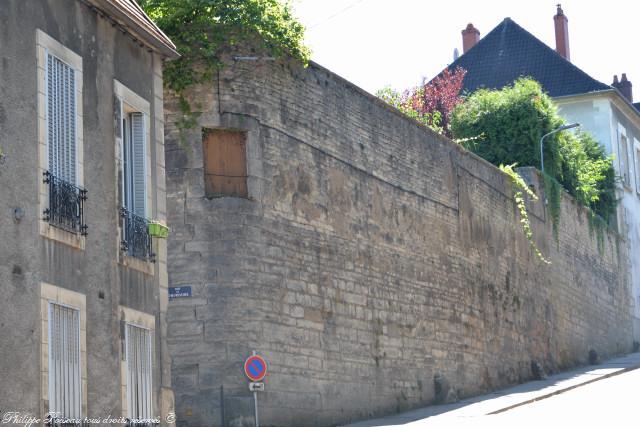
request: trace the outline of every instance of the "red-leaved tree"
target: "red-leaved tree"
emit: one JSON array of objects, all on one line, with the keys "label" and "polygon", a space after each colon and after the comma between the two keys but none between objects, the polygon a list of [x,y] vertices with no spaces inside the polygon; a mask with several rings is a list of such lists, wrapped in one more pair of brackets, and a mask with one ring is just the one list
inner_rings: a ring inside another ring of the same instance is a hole
[{"label": "red-leaved tree", "polygon": [[418,120],[430,128],[451,138],[452,137],[449,126],[449,117],[454,108],[463,101],[460,95],[466,70],[460,67],[451,71],[447,68],[433,80],[411,90],[407,90],[400,94],[389,88],[385,88],[377,93],[378,96],[411,117]]}]

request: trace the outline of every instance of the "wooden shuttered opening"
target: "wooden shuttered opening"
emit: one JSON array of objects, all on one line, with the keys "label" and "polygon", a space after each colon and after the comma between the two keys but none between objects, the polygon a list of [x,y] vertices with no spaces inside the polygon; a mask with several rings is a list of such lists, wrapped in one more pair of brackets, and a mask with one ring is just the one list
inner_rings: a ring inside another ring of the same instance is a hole
[{"label": "wooden shuttered opening", "polygon": [[247,182],[246,147],[246,132],[216,129],[206,131],[203,138],[204,164],[205,194],[207,198],[222,197],[248,197]]},{"label": "wooden shuttered opening", "polygon": [[133,155],[132,160],[133,200],[133,210],[135,214],[146,218],[146,173],[145,162],[146,158],[145,141],[145,118],[143,113],[131,113],[131,142]]},{"label": "wooden shuttered opening", "polygon": [[147,190],[146,188],[147,182],[146,175],[147,171],[146,162],[146,121],[147,119],[143,113],[135,112],[123,115],[122,126],[123,140],[122,144],[123,154],[123,204],[126,209],[145,219],[146,215]]},{"label": "wooden shuttered opening", "polygon": [[126,324],[126,333],[127,383],[127,398],[129,418],[136,420],[149,419],[153,418],[152,403],[153,392],[152,383],[152,346],[151,331],[130,324]]},{"label": "wooden shuttered opening", "polygon": [[47,141],[49,170],[54,176],[72,184],[76,184],[76,93],[75,70],[70,66],[51,54],[47,53],[46,68],[46,90],[47,99],[46,103]]},{"label": "wooden shuttered opening", "polygon": [[49,308],[49,411],[61,418],[80,419],[82,414],[81,406],[82,400],[80,336],[80,314],[78,310],[50,302]]}]

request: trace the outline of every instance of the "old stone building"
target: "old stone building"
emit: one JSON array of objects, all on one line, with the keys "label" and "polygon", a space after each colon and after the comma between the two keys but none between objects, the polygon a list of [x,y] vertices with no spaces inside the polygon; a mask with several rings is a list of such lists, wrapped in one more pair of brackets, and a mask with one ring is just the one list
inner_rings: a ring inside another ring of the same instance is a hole
[{"label": "old stone building", "polygon": [[164,168],[162,61],[177,56],[173,45],[132,0],[3,0],[0,4],[0,147],[6,156],[0,167],[0,231],[0,286],[3,296],[0,305],[0,406],[4,422],[29,417],[42,420],[52,413],[58,421],[104,420],[96,424],[111,425],[105,418],[162,419],[164,424],[173,407],[169,358],[166,343],[167,273],[166,241],[150,236],[148,220],[166,220]]},{"label": "old stone building", "polygon": [[[175,99],[166,98],[168,216],[172,229],[169,241],[169,281],[177,296],[169,301],[169,339],[179,426],[226,425],[251,425],[252,403],[241,365],[254,350],[268,360],[270,370],[258,399],[262,426],[327,426],[431,403],[446,396],[436,393],[436,383],[449,385],[448,398],[468,396],[530,379],[532,359],[551,371],[585,363],[591,348],[604,357],[631,349],[631,329],[627,253],[617,234],[605,231],[600,240],[591,232],[585,211],[564,195],[557,241],[543,203],[529,205],[536,243],[553,263],[547,266],[536,258],[522,232],[509,179],[495,167],[428,130],[343,79],[313,63],[307,68],[285,61],[245,55],[227,58],[223,70],[209,83],[192,89],[190,103],[203,108],[196,128],[187,130],[184,144],[175,125],[181,114]],[[529,171],[531,184],[537,186],[536,173]]]}]

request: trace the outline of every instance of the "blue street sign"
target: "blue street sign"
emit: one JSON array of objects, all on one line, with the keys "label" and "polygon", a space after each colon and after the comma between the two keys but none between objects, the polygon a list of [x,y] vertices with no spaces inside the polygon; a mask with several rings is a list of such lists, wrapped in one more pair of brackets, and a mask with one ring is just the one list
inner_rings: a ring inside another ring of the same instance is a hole
[{"label": "blue street sign", "polygon": [[191,297],[192,295],[192,290],[191,286],[181,286],[179,287],[169,287],[169,299],[182,298],[187,297]]}]

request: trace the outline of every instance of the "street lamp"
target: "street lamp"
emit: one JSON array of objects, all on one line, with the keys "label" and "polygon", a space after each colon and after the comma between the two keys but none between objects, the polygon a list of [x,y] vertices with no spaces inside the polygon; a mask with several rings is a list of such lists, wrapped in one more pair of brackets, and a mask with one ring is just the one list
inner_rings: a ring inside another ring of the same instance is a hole
[{"label": "street lamp", "polygon": [[541,172],[545,173],[544,172],[544,163],[543,144],[544,138],[548,136],[556,133],[561,131],[577,127],[581,126],[580,125],[579,123],[571,123],[573,124],[564,125],[542,136],[540,140],[540,144],[541,164]]}]

